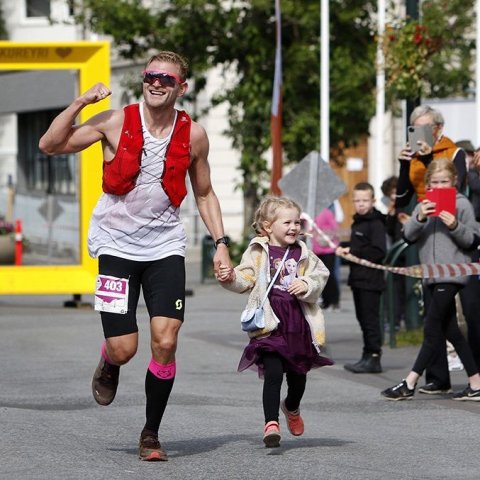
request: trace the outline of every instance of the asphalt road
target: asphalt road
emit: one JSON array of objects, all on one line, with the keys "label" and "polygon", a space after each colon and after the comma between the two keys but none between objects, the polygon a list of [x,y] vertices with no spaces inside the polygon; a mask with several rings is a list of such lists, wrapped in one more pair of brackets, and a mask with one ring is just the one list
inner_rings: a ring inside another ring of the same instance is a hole
[{"label": "asphalt road", "polygon": [[[17,480],[98,479],[310,479],[374,480],[379,479],[480,479],[480,463],[478,459],[480,404],[453,401],[450,396],[439,397],[417,394],[412,401],[390,402],[380,397],[380,391],[402,379],[413,362],[417,348],[384,349],[383,361],[384,373],[376,375],[355,375],[343,370],[343,363],[359,358],[361,347],[360,332],[355,320],[350,292],[345,286],[342,292],[342,311],[326,315],[330,352],[337,365],[310,372],[302,408],[306,429],[304,436],[296,438],[289,434],[281,417],[282,443],[280,449],[266,450],[262,442],[263,418],[261,402],[262,384],[253,372],[236,373],[236,369],[246,338],[239,328],[239,315],[247,298],[226,291],[213,284],[200,284],[194,274],[189,276],[194,295],[188,298],[186,320],[181,332],[177,362],[177,377],[160,432],[160,439],[169,456],[169,462],[143,463],[137,459],[137,441],[144,422],[144,378],[149,359],[148,322],[145,307],[139,308],[140,347],[137,356],[122,369],[117,399],[108,407],[97,406],[90,393],[91,376],[98,361],[102,333],[98,314],[89,308],[73,309],[63,307],[64,296],[0,296],[0,479]],[[457,391],[466,385],[465,372],[454,372],[452,378]]]}]

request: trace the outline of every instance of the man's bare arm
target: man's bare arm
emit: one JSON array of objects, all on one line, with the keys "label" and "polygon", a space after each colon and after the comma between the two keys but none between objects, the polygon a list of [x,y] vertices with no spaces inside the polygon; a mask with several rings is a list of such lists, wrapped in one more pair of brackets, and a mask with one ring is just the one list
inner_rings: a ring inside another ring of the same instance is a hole
[{"label": "man's bare arm", "polygon": [[78,115],[85,106],[96,103],[101,100],[109,96],[112,92],[104,84],[98,83],[92,87],[79,97],[54,119],[47,131],[41,138],[39,142],[39,146],[40,150],[49,155],[68,153],[76,153],[88,147],[94,143],[104,138],[104,124],[111,116],[111,111],[103,112],[93,117],[83,124],[78,126],[74,125],[75,120]]},{"label": "man's bare arm", "polygon": [[[192,155],[193,159],[189,171],[192,187],[198,209],[201,217],[214,241],[224,236],[224,231],[220,204],[211,184],[210,171],[208,160],[209,145],[208,138],[203,128],[196,123],[192,122],[191,142],[192,144]],[[231,266],[231,262],[227,247],[223,244],[219,244],[214,259],[214,266],[215,272],[218,272],[220,265],[226,265]]]}]

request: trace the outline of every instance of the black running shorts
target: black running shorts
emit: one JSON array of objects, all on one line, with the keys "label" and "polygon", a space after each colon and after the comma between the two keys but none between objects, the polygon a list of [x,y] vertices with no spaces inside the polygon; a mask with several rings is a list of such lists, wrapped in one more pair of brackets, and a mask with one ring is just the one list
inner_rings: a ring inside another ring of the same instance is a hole
[{"label": "black running shorts", "polygon": [[122,314],[107,312],[100,312],[105,338],[124,335],[138,332],[136,313],[141,287],[150,318],[160,316],[177,319],[183,322],[184,318],[185,298],[185,258],[177,255],[154,261],[135,261],[108,255],[99,255],[99,274],[128,279],[129,288],[128,309],[127,314]]}]

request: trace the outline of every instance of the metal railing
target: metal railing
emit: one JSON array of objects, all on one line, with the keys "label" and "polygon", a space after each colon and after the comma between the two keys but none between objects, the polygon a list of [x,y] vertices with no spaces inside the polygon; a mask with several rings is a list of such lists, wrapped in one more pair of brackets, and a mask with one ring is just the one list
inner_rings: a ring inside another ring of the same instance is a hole
[{"label": "metal railing", "polygon": [[[396,292],[394,278],[395,274],[391,272],[387,272],[386,277],[386,289],[382,297],[382,311],[383,325],[388,325],[389,341],[390,348],[396,348],[396,301],[395,294]],[[410,330],[418,328],[422,321],[420,310],[419,279],[408,277],[404,277],[405,285],[405,321],[406,329]],[[398,266],[399,260],[404,257],[407,265],[411,265],[416,263],[417,256],[416,247],[407,243],[403,240],[399,240],[392,245],[385,258],[383,264],[391,266]],[[388,318],[385,323],[385,316]]]}]

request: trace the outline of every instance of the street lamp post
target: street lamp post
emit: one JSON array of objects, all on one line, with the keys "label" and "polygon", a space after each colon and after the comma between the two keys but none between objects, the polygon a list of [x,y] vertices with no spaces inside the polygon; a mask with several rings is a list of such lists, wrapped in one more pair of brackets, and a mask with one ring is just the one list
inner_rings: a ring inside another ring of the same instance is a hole
[{"label": "street lamp post", "polygon": [[[405,277],[406,291],[405,321],[407,330],[414,329],[418,327],[420,323],[419,306],[418,298],[414,287],[417,280],[410,277]],[[406,0],[406,15],[412,20],[417,20],[419,17],[419,4],[418,0]],[[420,95],[418,95],[414,98],[406,98],[406,117],[405,136],[408,127],[410,116],[415,107],[420,105]],[[411,247],[406,250],[405,256],[406,264],[411,265],[418,263],[418,253],[416,248]],[[411,213],[415,204],[415,196],[408,207],[408,213]]]},{"label": "street lamp post", "polygon": [[[406,0],[406,16],[412,20],[418,20],[419,16],[419,4],[418,0]],[[406,128],[408,125],[410,116],[415,107],[420,104],[420,96],[418,95],[414,98],[410,98],[406,99]]]}]

